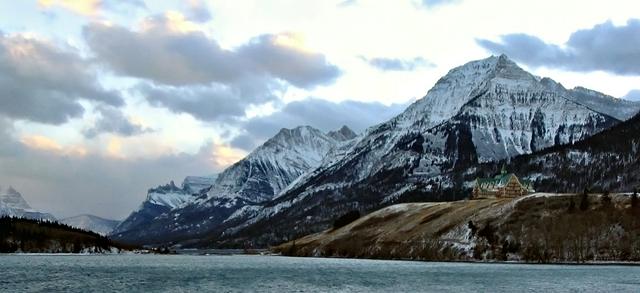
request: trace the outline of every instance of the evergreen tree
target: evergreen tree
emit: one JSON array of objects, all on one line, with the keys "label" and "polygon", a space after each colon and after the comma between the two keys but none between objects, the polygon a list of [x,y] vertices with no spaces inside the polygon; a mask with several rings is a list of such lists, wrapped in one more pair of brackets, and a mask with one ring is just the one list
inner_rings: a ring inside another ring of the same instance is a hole
[{"label": "evergreen tree", "polygon": [[581,195],[580,210],[585,211],[589,209],[588,190],[586,187]]},{"label": "evergreen tree", "polygon": [[604,192],[601,198],[602,204],[605,207],[609,207],[611,204],[611,200],[612,200],[608,190]]},{"label": "evergreen tree", "polygon": [[575,203],[572,196],[570,199],[570,200],[568,208],[568,211],[569,213],[574,212],[576,207]]}]

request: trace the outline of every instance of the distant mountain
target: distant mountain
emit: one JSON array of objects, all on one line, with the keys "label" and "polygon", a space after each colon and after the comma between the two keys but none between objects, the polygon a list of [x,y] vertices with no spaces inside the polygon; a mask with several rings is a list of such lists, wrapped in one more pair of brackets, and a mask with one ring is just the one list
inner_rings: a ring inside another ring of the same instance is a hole
[{"label": "distant mountain", "polygon": [[77,228],[82,229],[86,231],[91,231],[104,236],[109,234],[120,222],[116,220],[111,220],[92,215],[84,214],[59,220],[58,222]]},{"label": "distant mountain", "polygon": [[[301,126],[293,129],[282,129],[274,136],[243,159],[224,170],[206,192],[206,194],[197,194],[193,201],[179,201],[186,204],[170,205],[162,205],[168,208],[159,209],[147,199],[140,209],[125,220],[111,235],[116,239],[137,243],[160,243],[164,241],[187,239],[213,229],[236,212],[242,212],[243,208],[269,201],[302,175],[319,166],[332,150],[348,147],[356,134],[346,126],[337,131],[326,133],[309,126]],[[164,193],[175,194],[182,192],[177,187],[170,185],[161,188]],[[194,197],[180,193],[181,197]]]},{"label": "distant mountain", "polygon": [[159,216],[193,201],[200,197],[206,197],[206,194],[214,183],[218,175],[212,176],[187,176],[179,188],[172,181],[168,184],[149,189],[146,198],[136,211],[132,213],[110,232],[115,234],[134,229],[143,227],[150,221]]},{"label": "distant mountain", "polygon": [[0,216],[4,216],[44,220],[55,221],[55,217],[50,214],[46,213],[39,212],[31,208],[31,207],[24,199],[20,193],[10,186],[5,190],[0,187]]}]

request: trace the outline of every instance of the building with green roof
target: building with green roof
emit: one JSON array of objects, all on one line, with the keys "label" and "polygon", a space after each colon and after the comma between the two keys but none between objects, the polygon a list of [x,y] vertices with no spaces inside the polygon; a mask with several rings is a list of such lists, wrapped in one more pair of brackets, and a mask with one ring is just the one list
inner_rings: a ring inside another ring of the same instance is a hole
[{"label": "building with green roof", "polygon": [[507,171],[504,165],[500,173],[492,178],[476,178],[472,194],[472,199],[483,198],[511,198],[521,196],[535,192],[533,188],[532,183],[528,180],[519,179],[515,174],[506,172]]}]

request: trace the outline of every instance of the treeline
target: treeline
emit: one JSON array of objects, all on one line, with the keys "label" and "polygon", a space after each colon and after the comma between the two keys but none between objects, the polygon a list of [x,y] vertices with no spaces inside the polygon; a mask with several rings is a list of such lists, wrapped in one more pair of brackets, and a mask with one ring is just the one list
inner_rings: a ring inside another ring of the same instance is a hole
[{"label": "treeline", "polygon": [[107,237],[91,232],[80,229],[56,222],[9,217],[0,217],[0,253],[12,253],[16,252],[35,253],[69,253],[92,252],[104,252],[111,251],[112,248],[123,249],[128,249],[130,248],[114,242]]},{"label": "treeline", "polygon": [[[524,261],[545,263],[556,262],[617,261],[640,261],[640,206],[637,193],[633,193],[630,197],[616,201],[607,193],[599,195],[589,195],[585,192],[579,195],[545,201],[543,205],[539,205],[540,201],[521,204],[516,210],[502,225],[496,225],[490,222],[474,227],[473,223],[468,223],[476,240],[473,259],[488,259],[507,260],[516,258]],[[552,215],[545,216],[543,210],[554,211]]]}]

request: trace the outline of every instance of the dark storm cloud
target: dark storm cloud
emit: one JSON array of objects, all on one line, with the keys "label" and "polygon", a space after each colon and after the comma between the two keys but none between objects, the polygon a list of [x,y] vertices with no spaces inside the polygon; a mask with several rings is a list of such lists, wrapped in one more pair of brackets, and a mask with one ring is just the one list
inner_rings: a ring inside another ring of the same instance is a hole
[{"label": "dark storm cloud", "polygon": [[640,90],[636,89],[629,91],[623,98],[627,100],[636,101],[640,102]]},{"label": "dark storm cloud", "polygon": [[506,54],[513,59],[533,67],[543,66],[581,72],[595,71],[600,70],[622,75],[640,75],[640,20],[633,19],[621,26],[616,26],[610,21],[597,25],[590,29],[579,30],[571,34],[570,38],[563,47],[553,44],[549,44],[534,36],[523,34],[511,34],[502,36],[500,42],[495,42],[483,39],[477,40],[478,45],[496,54]]},{"label": "dark storm cloud", "polygon": [[78,101],[84,99],[114,106],[120,106],[125,102],[117,93],[106,90],[100,86],[89,63],[69,48],[62,48],[46,42],[17,35],[5,35],[0,32],[0,114],[15,119],[21,119],[53,124],[62,124],[71,118],[81,116],[85,110]]},{"label": "dark storm cloud", "polygon": [[82,131],[83,135],[88,138],[93,138],[102,133],[112,133],[124,136],[131,136],[146,133],[154,131],[153,130],[131,122],[119,109],[113,107],[101,106],[96,109],[100,113],[100,117],[96,122],[94,126],[88,129]]},{"label": "dark storm cloud", "polygon": [[171,29],[170,20],[165,16],[156,16],[147,21],[146,29],[141,31],[131,31],[121,26],[110,26],[94,23],[85,27],[83,33],[89,45],[97,56],[98,60],[106,64],[116,72],[124,75],[148,79],[158,83],[177,86],[181,85],[206,84],[214,82],[232,85],[236,82],[251,79],[280,79],[302,88],[309,88],[333,82],[340,72],[336,66],[328,62],[324,55],[304,51],[279,43],[277,38],[287,35],[265,35],[254,38],[247,43],[234,50],[222,49],[218,43],[201,32],[194,31],[186,32],[178,32]]},{"label": "dark storm cloud", "polygon": [[407,104],[393,104],[389,106],[380,103],[372,102],[345,101],[336,103],[320,99],[312,98],[288,103],[283,109],[271,115],[252,119],[240,126],[245,132],[232,140],[231,145],[246,150],[250,150],[278,132],[282,128],[290,128],[302,125],[309,125],[325,131],[336,130],[345,124],[356,132],[360,132],[369,127],[387,120],[400,113],[406,108]]},{"label": "dark storm cloud", "polygon": [[411,59],[388,58],[380,57],[367,59],[367,58],[362,57],[362,59],[372,66],[380,70],[387,71],[411,71],[421,67],[435,67],[435,64],[432,63],[421,57],[416,57]]}]

